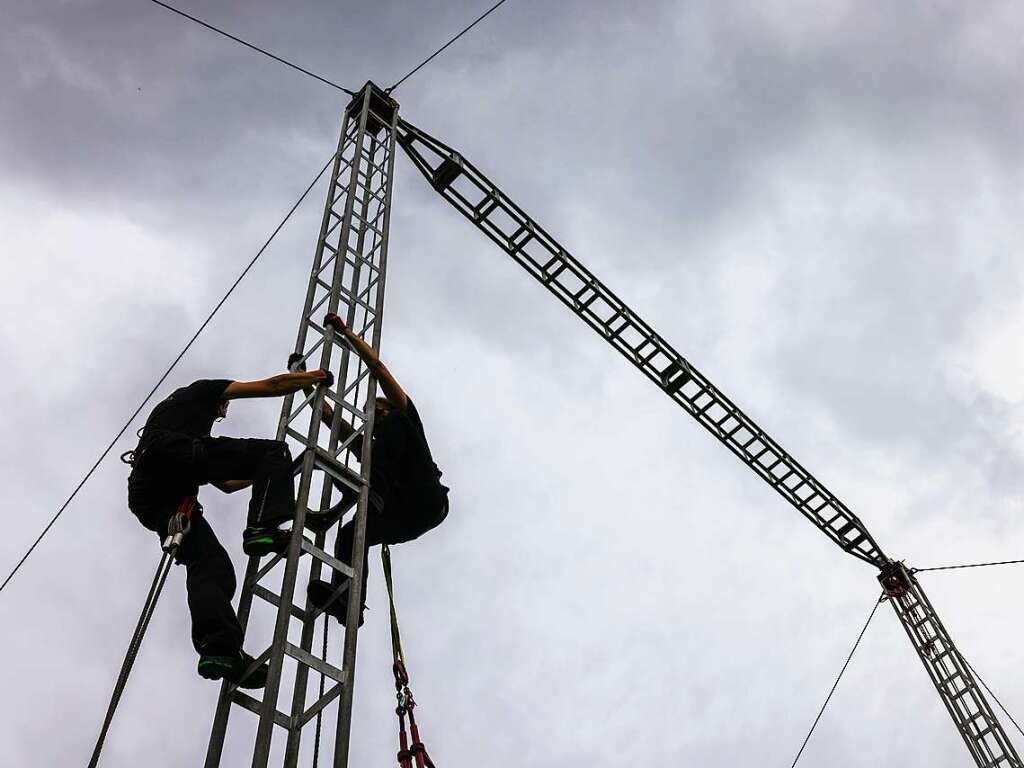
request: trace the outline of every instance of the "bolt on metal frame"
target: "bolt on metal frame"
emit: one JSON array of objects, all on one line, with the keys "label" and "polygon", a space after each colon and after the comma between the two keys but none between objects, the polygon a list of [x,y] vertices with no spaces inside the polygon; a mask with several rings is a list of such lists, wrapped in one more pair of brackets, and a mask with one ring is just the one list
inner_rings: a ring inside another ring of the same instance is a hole
[{"label": "bolt on metal frame", "polygon": [[[398,105],[381,89],[368,81],[346,108],[295,348],[312,367],[336,371],[335,391],[318,387],[312,396],[290,395],[284,400],[276,438],[288,442],[296,458],[298,483],[293,532],[286,555],[249,559],[239,603],[238,617],[248,637],[254,605],[272,605],[274,619],[271,640],[256,662],[270,661],[269,677],[260,698],[223,683],[214,719],[205,766],[211,768],[221,765],[228,719],[234,704],[258,715],[252,761],[253,768],[265,768],[270,762],[275,727],[286,731],[283,766],[298,765],[302,731],[337,701],[333,767],[347,766],[360,600],[349,600],[340,668],[313,650],[315,623],[332,621],[309,603],[299,582],[300,559],[307,554],[309,579],[321,578],[325,568],[342,580],[337,594],[360,595],[365,576],[363,550],[369,495],[370,459],[376,383],[366,366],[333,329],[320,324],[327,312],[339,313],[349,327],[379,350],[384,300],[387,250]],[[354,506],[355,536],[352,568],[327,553],[327,538],[337,536],[340,519],[309,541],[303,534],[317,478],[320,482],[318,511],[342,516]],[[310,670],[331,681],[323,694],[310,703],[307,687]],[[316,415],[327,401],[335,412],[329,429]],[[279,699],[291,683],[290,712],[279,709]],[[342,419],[355,431],[346,438],[339,438]],[[362,444],[358,461],[348,448]]]},{"label": "bolt on metal frame", "polygon": [[885,555],[859,518],[597,278],[480,171],[456,151],[406,121],[399,120],[398,143],[436,191],[619,352],[845,552],[880,569],[883,586],[896,570],[899,575],[888,596],[952,719],[978,766],[1024,768],[1005,732],[913,574]]}]

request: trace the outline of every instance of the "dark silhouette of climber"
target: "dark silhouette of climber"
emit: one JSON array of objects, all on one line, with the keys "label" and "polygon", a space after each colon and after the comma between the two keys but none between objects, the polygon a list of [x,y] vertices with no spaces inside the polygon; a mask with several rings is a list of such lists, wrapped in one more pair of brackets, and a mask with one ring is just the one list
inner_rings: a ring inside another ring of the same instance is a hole
[{"label": "dark silhouette of climber", "polygon": [[[371,454],[370,499],[363,556],[365,576],[368,548],[375,545],[403,543],[417,538],[440,524],[448,514],[448,488],[440,482],[441,472],[433,460],[416,407],[371,346],[355,333],[335,314],[328,314],[323,321],[344,336],[378,382],[382,396],[376,398]],[[307,591],[311,603],[344,624],[347,618],[348,591],[337,592],[343,581],[336,571],[331,581],[310,580]],[[353,564],[354,520],[349,520],[339,531],[335,546],[335,556],[347,564]],[[362,440],[360,436],[348,444],[347,449],[359,460],[362,455]],[[324,424],[331,424],[334,410],[325,401],[320,415]],[[355,430],[342,419],[339,426],[340,439],[344,442]],[[364,575],[361,599],[365,601],[366,579]]]},{"label": "dark silhouette of climber", "polygon": [[[251,556],[285,551],[292,532],[278,528],[280,524],[293,518],[295,506],[291,455],[286,443],[274,440],[210,437],[213,421],[226,416],[230,399],[281,397],[315,385],[332,385],[334,376],[323,370],[277,375],[261,381],[200,380],[178,389],[155,407],[148,418],[131,461],[133,467],[128,480],[128,506],[143,525],[163,537],[180,504],[195,500],[200,486],[209,484],[228,494],[252,486],[247,525],[243,534],[242,551]],[[206,679],[226,679],[247,688],[264,687],[268,670],[266,663],[245,675],[254,660],[242,650],[243,633],[231,604],[237,583],[232,562],[195,501],[190,530],[178,550],[176,560],[187,568],[186,584],[194,647],[199,654],[198,673]]]}]

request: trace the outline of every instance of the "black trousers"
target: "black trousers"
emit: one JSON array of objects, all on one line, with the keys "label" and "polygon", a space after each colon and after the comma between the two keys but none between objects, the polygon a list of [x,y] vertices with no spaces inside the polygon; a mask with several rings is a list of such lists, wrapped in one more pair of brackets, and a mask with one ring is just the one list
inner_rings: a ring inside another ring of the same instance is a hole
[{"label": "black trousers", "polygon": [[[144,526],[164,537],[168,523],[182,499],[196,492],[198,486],[214,481],[251,480],[253,484],[248,513],[248,526],[271,526],[293,517],[295,504],[290,451],[282,441],[219,437],[194,440],[185,436],[167,435],[151,443],[137,460],[129,481],[129,507]],[[192,623],[192,643],[199,654],[232,654],[242,646],[242,631],[231,604],[236,587],[236,579],[232,562],[203,515],[194,515],[191,528],[178,551],[177,562],[186,567],[186,587]]]},{"label": "black trousers", "polygon": [[[365,540],[363,551],[364,573],[362,597],[365,602],[368,568],[368,551],[370,547],[382,544],[398,544],[413,540],[441,524],[449,513],[448,489],[439,484],[419,488],[417,493],[404,494],[417,500],[414,504],[403,506],[385,503],[381,510],[371,505],[368,511]],[[355,530],[355,520],[350,520],[341,527],[336,540],[335,557],[352,566]],[[341,584],[340,574],[335,573],[334,583]]]}]

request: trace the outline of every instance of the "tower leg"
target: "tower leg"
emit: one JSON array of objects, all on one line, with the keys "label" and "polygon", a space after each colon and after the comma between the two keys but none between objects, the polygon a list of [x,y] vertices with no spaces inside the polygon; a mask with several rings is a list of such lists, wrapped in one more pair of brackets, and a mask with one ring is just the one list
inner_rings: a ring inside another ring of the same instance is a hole
[{"label": "tower leg", "polygon": [[[330,507],[336,491],[332,480],[345,484],[357,500],[354,506],[357,553],[364,540],[369,494],[370,458],[376,384],[368,369],[333,329],[321,325],[324,314],[335,311],[350,327],[379,350],[382,323],[397,106],[381,89],[369,82],[346,108],[295,349],[313,366],[336,371],[335,392],[318,389],[312,398],[290,395],[284,401],[276,437],[289,443],[294,455],[301,456],[293,533],[286,556],[249,560],[238,612],[244,628],[255,609],[274,616],[272,641],[257,658],[269,661],[270,669],[266,688],[255,697],[224,684],[221,690],[205,764],[209,768],[221,765],[227,722],[234,704],[258,715],[252,761],[253,768],[269,766],[275,727],[287,731],[283,766],[297,766],[303,730],[338,699],[334,766],[347,766],[358,625],[359,600],[351,600],[340,669],[318,654],[312,647],[316,621],[328,621],[304,597],[305,581],[300,579],[300,557],[310,556],[309,578],[319,578],[324,568],[341,576],[350,596],[362,594],[363,559],[356,556],[350,568],[325,551],[327,541],[335,536],[344,517],[310,543],[302,534],[317,471],[327,476],[318,495],[321,510]],[[309,670],[325,675],[330,682],[321,698],[307,704]],[[362,455],[355,458],[347,448],[352,439],[338,437],[343,419],[362,437]],[[329,428],[316,416],[325,400],[335,411]],[[279,696],[290,683],[291,705],[288,715],[278,709]],[[289,640],[299,630],[298,645]]]},{"label": "tower leg", "polygon": [[899,619],[974,761],[981,768],[1022,768],[1021,760],[994,713],[969,667],[959,652],[913,573],[900,562],[892,562],[883,568],[879,578]]}]

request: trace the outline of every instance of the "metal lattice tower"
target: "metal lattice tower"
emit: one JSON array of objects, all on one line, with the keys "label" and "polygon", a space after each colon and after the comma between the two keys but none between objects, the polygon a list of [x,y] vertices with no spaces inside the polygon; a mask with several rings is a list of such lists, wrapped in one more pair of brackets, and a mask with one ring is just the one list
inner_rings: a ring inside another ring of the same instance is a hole
[{"label": "metal lattice tower", "polygon": [[[369,494],[370,455],[376,382],[357,355],[320,322],[326,312],[337,312],[353,330],[379,350],[383,311],[388,234],[398,105],[383,90],[368,82],[346,108],[295,348],[309,363],[308,367],[335,371],[337,385],[332,393],[319,388],[309,397],[290,395],[284,402],[276,438],[287,441],[297,459],[297,504],[291,541],[286,555],[249,559],[237,611],[250,649],[257,647],[259,633],[269,634],[258,662],[270,661],[270,676],[260,699],[225,683],[220,692],[205,767],[221,766],[229,715],[236,705],[257,715],[252,768],[274,765],[295,766],[299,763],[301,738],[318,718],[336,710],[333,767],[347,766],[360,600],[350,600],[340,664],[332,663],[332,648],[313,647],[316,623],[334,621],[309,605],[300,575],[331,580],[332,572],[343,577],[339,592],[360,595],[364,577],[362,552]],[[315,535],[312,545],[303,535],[308,512],[330,510],[339,515],[354,511],[355,533],[353,569],[328,554],[327,540],[336,536],[340,520]],[[316,417],[327,398],[335,415],[329,429]],[[308,688],[310,670],[328,681],[322,695]],[[346,446],[362,441],[361,461],[354,461]],[[339,428],[343,418],[355,431],[342,442]],[[274,744],[274,731],[284,731],[283,760],[280,739]],[[309,504],[319,494],[317,507]]]}]

